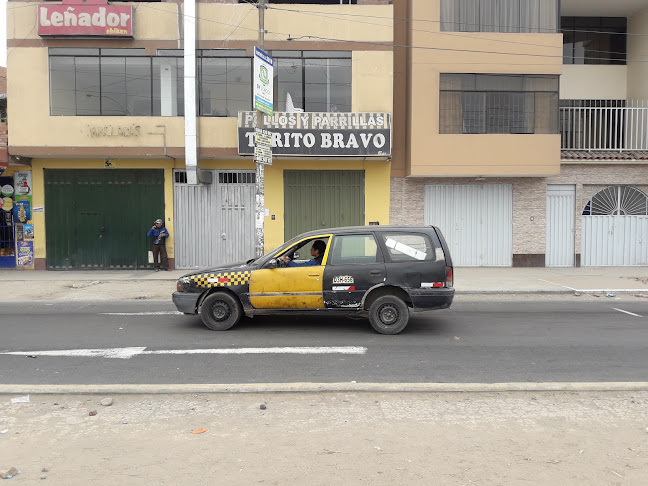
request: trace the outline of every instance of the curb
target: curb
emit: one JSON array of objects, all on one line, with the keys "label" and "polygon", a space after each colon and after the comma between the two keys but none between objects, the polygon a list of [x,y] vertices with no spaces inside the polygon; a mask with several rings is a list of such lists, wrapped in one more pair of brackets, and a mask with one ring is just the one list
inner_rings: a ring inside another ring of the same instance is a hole
[{"label": "curb", "polygon": [[246,393],[310,393],[333,392],[432,393],[467,392],[473,393],[486,392],[609,392],[632,391],[648,391],[648,382],[550,382],[528,383],[356,383],[276,383],[254,384],[206,384],[118,385],[0,385],[0,395],[21,394],[55,394],[59,395],[72,394],[184,394],[205,393],[214,394],[225,393],[229,394]]}]

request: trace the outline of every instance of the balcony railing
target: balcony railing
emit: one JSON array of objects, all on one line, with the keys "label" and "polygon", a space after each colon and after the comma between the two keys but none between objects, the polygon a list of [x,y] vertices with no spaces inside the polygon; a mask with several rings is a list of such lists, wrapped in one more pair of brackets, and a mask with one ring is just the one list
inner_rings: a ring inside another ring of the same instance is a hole
[{"label": "balcony railing", "polygon": [[615,151],[648,150],[648,100],[561,100],[560,115],[560,126],[563,150],[593,150]]}]

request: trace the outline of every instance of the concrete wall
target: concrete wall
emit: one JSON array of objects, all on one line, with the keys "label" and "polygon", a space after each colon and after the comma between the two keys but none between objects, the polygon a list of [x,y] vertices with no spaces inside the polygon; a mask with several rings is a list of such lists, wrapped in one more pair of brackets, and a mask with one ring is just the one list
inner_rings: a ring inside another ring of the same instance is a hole
[{"label": "concrete wall", "polygon": [[607,99],[616,100],[624,100],[628,98],[628,66],[614,65],[564,65],[560,83],[560,99],[603,100]]},{"label": "concrete wall", "polygon": [[628,67],[628,97],[632,99],[648,99],[648,7],[629,18],[628,25],[628,30],[629,34],[637,34],[628,36],[628,59],[634,62],[629,62]]},{"label": "concrete wall", "polygon": [[416,22],[411,30],[411,44],[420,48],[410,50],[411,60],[409,130],[411,154],[405,162],[405,175],[430,176],[532,176],[557,174],[560,169],[560,135],[439,135],[439,93],[440,73],[556,74],[562,73],[562,36],[557,34],[464,33],[440,32],[440,0],[411,1],[411,17],[429,22]]}]

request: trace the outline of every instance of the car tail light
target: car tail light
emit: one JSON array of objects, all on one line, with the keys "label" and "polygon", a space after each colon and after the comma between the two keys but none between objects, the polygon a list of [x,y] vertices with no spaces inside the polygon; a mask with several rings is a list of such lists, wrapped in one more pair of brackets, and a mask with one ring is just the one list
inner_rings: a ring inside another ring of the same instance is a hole
[{"label": "car tail light", "polygon": [[453,287],[453,268],[451,267],[446,267],[446,287],[451,288]]}]

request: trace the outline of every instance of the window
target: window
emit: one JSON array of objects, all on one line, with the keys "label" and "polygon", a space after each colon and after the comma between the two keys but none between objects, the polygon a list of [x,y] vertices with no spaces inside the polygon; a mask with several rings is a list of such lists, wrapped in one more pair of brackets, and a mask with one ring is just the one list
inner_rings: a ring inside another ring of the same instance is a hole
[{"label": "window", "polygon": [[246,55],[246,50],[200,50],[198,73],[200,92],[200,116],[236,117],[239,111],[250,110],[252,106],[252,59]]},{"label": "window", "polygon": [[561,26],[563,33],[563,42],[564,64],[602,64],[625,65],[627,52],[627,17],[561,17]]},{"label": "window", "polygon": [[559,92],[559,77],[552,75],[502,75],[480,74],[441,74],[440,95],[440,134],[551,134],[558,133]]},{"label": "window", "polygon": [[145,49],[91,49],[51,48],[49,52],[50,60],[50,115],[77,116],[103,115],[108,116],[182,116],[184,112],[183,81],[183,59],[175,57],[157,57],[145,56]]},{"label": "window", "polygon": [[471,32],[496,32],[519,33],[556,33],[558,28],[559,6],[559,0],[441,0],[441,31]]},{"label": "window", "polygon": [[377,245],[373,235],[351,235],[347,236],[337,236],[334,240],[329,261],[331,265],[360,264],[368,264],[377,262]]},{"label": "window", "polygon": [[392,233],[382,235],[383,242],[387,249],[391,261],[395,262],[430,261],[435,261],[435,253],[434,248],[427,235],[422,234]]},{"label": "window", "polygon": [[309,112],[352,112],[351,100],[352,74],[352,66],[351,53],[347,51],[274,51],[270,54],[275,58],[274,72],[275,80],[275,103],[278,111],[289,111],[291,102],[294,108]]}]

